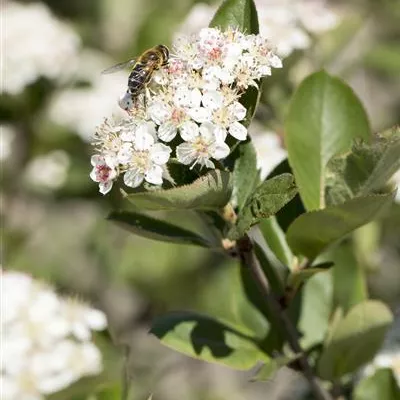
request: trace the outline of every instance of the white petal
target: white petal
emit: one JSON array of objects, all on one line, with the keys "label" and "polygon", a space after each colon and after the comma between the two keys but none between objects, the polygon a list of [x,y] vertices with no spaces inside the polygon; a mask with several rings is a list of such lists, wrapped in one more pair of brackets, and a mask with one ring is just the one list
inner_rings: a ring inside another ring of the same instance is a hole
[{"label": "white petal", "polygon": [[164,103],[160,101],[152,103],[149,107],[148,111],[150,118],[158,125],[159,125],[167,120],[171,115],[171,107]]},{"label": "white petal", "polygon": [[188,115],[195,121],[199,123],[202,123],[210,120],[211,116],[211,112],[210,110],[203,107],[196,107],[188,110]]},{"label": "white petal", "polygon": [[107,326],[107,320],[105,315],[102,311],[94,309],[90,309],[88,312],[87,317],[87,322],[89,326],[92,330],[104,330]]},{"label": "white petal", "polygon": [[225,143],[221,142],[216,142],[214,146],[214,148],[212,152],[212,157],[218,160],[221,159],[225,158],[229,155],[230,151],[230,150],[229,146]]},{"label": "white petal", "polygon": [[191,90],[190,96],[190,100],[189,107],[199,107],[201,102],[202,96],[201,91],[197,88],[195,88]]},{"label": "white petal", "polygon": [[156,143],[152,148],[150,152],[150,156],[152,161],[157,164],[159,165],[166,164],[169,159],[171,151],[172,151],[171,148],[161,143]]},{"label": "white petal", "polygon": [[245,107],[240,103],[239,102],[235,102],[229,106],[229,112],[234,115],[237,120],[239,121],[244,119],[246,115],[247,111]]},{"label": "white petal", "polygon": [[211,142],[215,140],[215,133],[214,135],[215,126],[211,123],[207,122],[202,124],[201,125],[199,129],[200,134],[206,141]]},{"label": "white petal", "polygon": [[227,135],[228,134],[226,129],[218,126],[216,126],[214,130],[214,134],[217,141],[221,142],[225,142]]},{"label": "white petal", "polygon": [[221,92],[216,90],[212,91],[207,91],[203,94],[202,98],[202,102],[203,106],[210,109],[215,110],[222,107],[224,98]]},{"label": "white petal", "polygon": [[149,150],[154,143],[154,139],[153,136],[148,133],[144,132],[137,132],[135,138],[134,146],[136,150],[142,151],[145,150]]},{"label": "white petal", "polygon": [[104,157],[100,155],[93,155],[91,158],[91,165],[94,166],[98,165],[99,164],[104,164]]},{"label": "white petal", "polygon": [[138,170],[134,170],[132,169],[127,171],[124,175],[124,183],[128,186],[134,188],[140,186],[144,178],[144,174],[140,173]]},{"label": "white petal", "polygon": [[179,107],[188,107],[190,104],[190,100],[191,92],[188,87],[182,86],[184,87],[179,87],[176,91],[174,95],[174,103]]},{"label": "white petal", "polygon": [[161,166],[154,164],[147,172],[145,176],[145,180],[150,183],[157,185],[161,185],[162,183],[162,178],[163,170]]},{"label": "white petal", "polygon": [[235,138],[242,141],[243,140],[245,140],[247,136],[247,130],[243,125],[238,122],[235,122],[231,124],[229,128],[229,133]]},{"label": "white petal", "polygon": [[111,189],[113,185],[113,181],[112,180],[108,180],[110,181],[100,183],[99,186],[99,191],[104,195],[108,193]]},{"label": "white petal", "polygon": [[157,136],[156,132],[155,125],[153,122],[149,121],[141,123],[137,126],[135,133],[135,135],[150,134],[156,141]]},{"label": "white petal", "polygon": [[182,163],[183,164],[188,165],[195,161],[196,159],[196,152],[191,143],[183,143],[176,147],[176,153],[178,161]]},{"label": "white petal", "polygon": [[90,178],[95,182],[99,182],[97,174],[97,169],[95,166],[90,173]]},{"label": "white petal", "polygon": [[282,62],[280,58],[276,55],[272,53],[271,53],[269,58],[270,64],[273,68],[282,68]]},{"label": "white petal", "polygon": [[169,142],[174,139],[177,133],[177,129],[175,125],[170,121],[169,121],[162,123],[159,127],[158,131],[158,135],[159,139],[165,142]]},{"label": "white petal", "polygon": [[184,141],[193,141],[199,134],[199,127],[195,122],[191,121],[186,121],[188,122],[183,123],[181,127],[180,128],[180,135]]}]

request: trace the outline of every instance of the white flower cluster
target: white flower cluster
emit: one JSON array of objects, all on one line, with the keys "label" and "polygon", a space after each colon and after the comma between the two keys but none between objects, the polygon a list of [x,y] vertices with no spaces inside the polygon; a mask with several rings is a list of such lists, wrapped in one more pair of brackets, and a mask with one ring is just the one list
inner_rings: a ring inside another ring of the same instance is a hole
[{"label": "white flower cluster", "polygon": [[73,299],[61,298],[49,287],[22,273],[7,271],[1,271],[1,384],[2,400],[41,400],[50,394],[62,390],[82,377],[101,373],[102,367],[101,353],[92,341],[91,330],[104,330],[107,324],[105,314]]},{"label": "white flower cluster", "polygon": [[[332,29],[338,24],[339,20],[338,16],[327,7],[325,0],[254,0],[258,14],[260,29],[260,34],[269,38],[276,47],[278,56],[287,57],[294,51],[298,49],[305,49],[310,47],[312,41],[309,33],[319,34]],[[216,11],[215,7],[202,3],[197,3],[192,9],[183,23],[180,30],[183,33],[189,34],[194,32],[204,26],[208,25]]]},{"label": "white flower cluster", "polygon": [[26,86],[34,82],[40,77],[46,77],[50,79],[64,78],[73,69],[78,57],[78,51],[80,44],[80,39],[73,29],[53,16],[45,4],[41,3],[23,4],[11,1],[5,3],[2,10],[4,27],[1,37],[2,58],[1,69],[2,82],[0,91],[14,95],[22,92]]},{"label": "white flower cluster", "polygon": [[[136,101],[133,106],[129,93],[122,97],[120,102],[121,108],[126,108],[130,115],[121,121],[107,120],[98,128],[95,137],[95,144],[99,154],[92,157],[93,170],[90,177],[99,184],[101,193],[105,194],[111,189],[113,182],[120,174],[124,172],[124,183],[133,188],[138,187],[143,181],[160,186],[168,176],[166,165],[171,155],[184,165],[196,165],[214,168],[214,162],[210,159],[221,160],[228,156],[230,149],[226,141],[229,136],[241,141],[247,138],[247,129],[242,123],[246,115],[246,109],[239,101],[240,97],[249,86],[257,86],[257,80],[271,74],[271,68],[282,68],[281,59],[274,54],[268,41],[259,35],[246,35],[234,29],[230,29],[224,32],[214,28],[204,28],[196,35],[176,39],[174,46],[174,57],[170,59],[168,66],[156,72],[153,81],[152,92],[144,102]],[[173,142],[171,147],[165,144]]]}]

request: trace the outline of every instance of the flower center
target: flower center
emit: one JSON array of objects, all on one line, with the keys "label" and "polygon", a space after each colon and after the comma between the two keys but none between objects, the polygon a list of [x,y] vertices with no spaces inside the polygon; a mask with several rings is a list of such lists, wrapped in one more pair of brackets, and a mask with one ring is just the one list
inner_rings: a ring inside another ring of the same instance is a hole
[{"label": "flower center", "polygon": [[175,125],[179,125],[185,118],[186,114],[182,109],[174,108],[172,112],[171,119],[171,120],[174,124]]},{"label": "flower center", "polygon": [[150,164],[149,153],[148,151],[135,151],[131,159],[131,162],[137,170],[141,173],[146,173],[146,172],[149,168]]},{"label": "flower center", "polygon": [[109,178],[111,169],[110,167],[104,164],[100,165],[97,165],[96,168],[96,173],[97,179],[101,182],[107,182]]},{"label": "flower center", "polygon": [[199,137],[194,141],[193,146],[196,152],[199,157],[207,157],[209,153],[209,149],[210,143],[203,138],[201,137]]},{"label": "flower center", "polygon": [[228,110],[226,107],[222,107],[214,112],[213,117],[213,119],[216,124],[225,128],[230,125],[230,118]]}]

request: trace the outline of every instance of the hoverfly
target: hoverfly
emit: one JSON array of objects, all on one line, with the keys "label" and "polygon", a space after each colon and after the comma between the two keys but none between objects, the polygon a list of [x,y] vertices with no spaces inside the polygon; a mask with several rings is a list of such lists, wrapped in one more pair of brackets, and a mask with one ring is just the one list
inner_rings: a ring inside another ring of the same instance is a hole
[{"label": "hoverfly", "polygon": [[126,93],[120,100],[119,104],[123,109],[128,110],[133,106],[139,95],[143,93],[143,91],[147,90],[147,86],[151,79],[154,71],[155,71],[168,64],[169,56],[169,49],[164,45],[157,45],[147,50],[138,57],[115,65],[103,71],[102,74],[107,74],[116,72],[126,68],[132,68],[131,72],[128,79],[128,88]]}]

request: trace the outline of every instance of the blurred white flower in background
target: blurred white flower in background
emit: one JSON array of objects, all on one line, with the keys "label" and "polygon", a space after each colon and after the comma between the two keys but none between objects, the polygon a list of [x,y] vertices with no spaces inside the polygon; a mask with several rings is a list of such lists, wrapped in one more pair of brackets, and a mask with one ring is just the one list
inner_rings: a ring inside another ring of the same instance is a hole
[{"label": "blurred white flower in background", "polygon": [[377,354],[371,363],[366,366],[363,372],[363,376],[370,376],[374,374],[377,370],[386,368],[391,369],[394,377],[400,389],[400,348],[392,349],[393,350],[386,349]]},{"label": "blurred white flower in background", "polygon": [[[338,24],[339,18],[335,13],[328,8],[325,0],[254,0],[257,8],[260,30],[260,34],[264,37],[268,38],[276,47],[277,54],[282,57],[286,57],[296,50],[302,50],[311,46],[311,37],[308,33],[319,34],[332,29]],[[198,3],[191,10],[178,30],[180,33],[189,34],[194,33],[203,27],[208,26],[216,10],[216,6],[211,6],[204,3]]]},{"label": "blurred white flower in background", "polygon": [[260,171],[260,177],[263,181],[277,165],[287,157],[287,151],[282,146],[282,140],[276,132],[268,130],[258,123],[253,121],[249,128],[249,132],[257,154],[257,167]]},{"label": "blurred white flower in background", "polygon": [[0,124],[0,161],[4,161],[8,159],[10,156],[12,152],[13,142],[16,136],[15,128],[11,125],[7,124]]},{"label": "blurred white flower in background", "polygon": [[57,189],[63,186],[67,178],[69,166],[70,166],[70,159],[68,153],[62,150],[54,150],[47,154],[33,158],[28,164],[25,171],[25,180],[30,186],[39,188],[52,190]]},{"label": "blurred white flower in background", "polygon": [[89,85],[85,87],[72,88],[66,89],[57,93],[51,101],[48,112],[50,120],[62,126],[69,128],[78,134],[84,140],[89,142],[92,138],[93,132],[96,127],[102,120],[104,115],[110,113],[110,109],[114,115],[122,115],[122,111],[118,105],[118,99],[126,90],[127,81],[128,77],[126,72],[122,72],[109,75],[101,75],[101,71],[113,64],[113,61],[103,55],[102,53],[91,50],[86,50],[82,52],[74,77],[75,81],[85,81]]},{"label": "blurred white flower in background", "polygon": [[400,170],[399,170],[393,175],[392,180],[392,182],[397,186],[397,190],[395,200],[398,203],[400,203]]},{"label": "blurred white flower in background", "polygon": [[43,400],[44,396],[61,390],[83,377],[98,374],[102,371],[102,360],[100,351],[91,340],[91,330],[104,330],[107,325],[105,315],[100,311],[93,309],[78,301],[58,296],[52,288],[23,273],[2,270],[1,275],[1,375],[2,399],[7,400]]},{"label": "blurred white flower in background", "polygon": [[66,79],[74,69],[77,61],[80,44],[80,39],[71,27],[54,17],[46,5],[42,3],[23,4],[11,1],[6,3],[2,8],[4,27],[1,37],[2,58],[1,69],[1,75],[2,79],[0,92],[5,92],[13,95],[21,93],[27,85],[31,84],[41,77],[52,79]]}]

